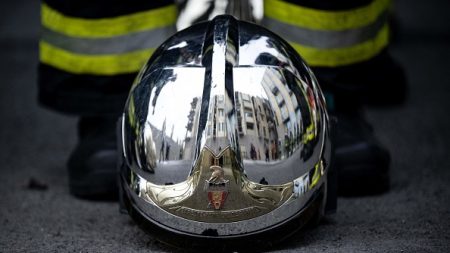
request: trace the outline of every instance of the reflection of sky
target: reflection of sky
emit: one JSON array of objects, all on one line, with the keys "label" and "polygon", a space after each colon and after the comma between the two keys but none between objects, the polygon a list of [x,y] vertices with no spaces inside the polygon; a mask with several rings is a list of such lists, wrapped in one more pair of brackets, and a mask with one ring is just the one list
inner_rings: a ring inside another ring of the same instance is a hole
[{"label": "reflection of sky", "polygon": [[183,41],[179,43],[168,48],[168,50],[179,48],[182,48],[187,46],[188,45],[186,41]]},{"label": "reflection of sky", "polygon": [[[173,74],[176,78],[176,79],[165,84],[158,97],[154,108],[152,108],[151,103],[155,95],[155,89],[153,89],[150,100],[149,114],[147,119],[152,125],[161,130],[163,126],[164,120],[166,120],[166,135],[170,137],[173,126],[173,135],[172,139],[175,141],[184,139],[186,133],[187,117],[191,109],[191,103],[194,97],[202,97],[204,78],[204,68],[190,68],[173,68]],[[154,110],[154,114],[150,113]]]},{"label": "reflection of sky", "polygon": [[262,84],[264,75],[267,70],[266,67],[257,68],[253,67],[249,68],[243,67],[238,68],[234,68],[233,72],[234,82],[234,91],[240,92],[248,95],[257,97],[267,99],[267,96]]},{"label": "reflection of sky", "polygon": [[280,55],[279,51],[274,48],[268,47],[268,38],[266,37],[260,37],[256,39],[249,40],[248,43],[240,47],[239,64],[240,65],[254,65],[257,60],[257,59],[261,54],[266,53],[274,56],[275,58],[282,57],[282,55]]}]

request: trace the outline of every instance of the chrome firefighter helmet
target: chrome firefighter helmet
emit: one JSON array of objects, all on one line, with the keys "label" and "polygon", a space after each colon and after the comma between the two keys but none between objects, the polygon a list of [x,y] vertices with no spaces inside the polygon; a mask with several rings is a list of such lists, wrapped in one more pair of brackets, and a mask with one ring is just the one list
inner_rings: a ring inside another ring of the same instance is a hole
[{"label": "chrome firefighter helmet", "polygon": [[196,243],[200,246],[217,245],[216,241],[248,242],[250,238],[263,242],[279,240],[299,228],[314,216],[321,216],[325,207],[327,192],[327,173],[329,169],[331,150],[328,118],[323,97],[313,74],[294,50],[281,38],[264,28],[223,15],[208,22],[198,24],[177,33],[159,47],[137,77],[128,98],[118,131],[122,154],[120,175],[122,207],[140,224],[151,230],[157,230],[157,239],[179,245]]}]

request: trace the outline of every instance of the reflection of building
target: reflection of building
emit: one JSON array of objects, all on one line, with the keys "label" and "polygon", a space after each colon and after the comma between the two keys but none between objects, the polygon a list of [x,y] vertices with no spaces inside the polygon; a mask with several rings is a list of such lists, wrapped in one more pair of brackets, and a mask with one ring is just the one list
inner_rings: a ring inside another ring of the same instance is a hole
[{"label": "reflection of building", "polygon": [[244,158],[256,160],[273,160],[278,159],[279,146],[278,141],[278,137],[280,134],[278,128],[279,124],[279,120],[277,119],[276,112],[272,111],[268,100],[260,97],[252,96],[239,92],[235,92],[235,96],[237,115],[239,139],[242,156]]},{"label": "reflection of building", "polygon": [[[287,157],[294,152],[308,135],[308,129],[314,130],[316,128],[311,124],[314,120],[309,107],[315,101],[308,101],[309,94],[303,94],[303,90],[309,91],[308,86],[297,79],[289,82],[282,81],[284,77],[280,76],[277,72],[267,71],[263,77],[262,84],[264,91],[262,95],[251,95],[237,90],[234,95],[235,114],[227,116],[224,95],[214,95],[209,103],[207,119],[204,131],[205,145],[217,152],[231,144],[227,133],[238,133],[239,147],[242,158],[246,159],[271,161]],[[192,159],[199,126],[199,120],[201,105],[201,97],[196,97],[191,103],[191,108],[187,116],[188,120],[181,159]],[[235,117],[236,129],[227,129],[227,117]],[[292,87],[285,87],[287,83],[298,83],[299,87],[293,87],[296,91],[292,91]],[[306,133],[303,137],[300,133]]]},{"label": "reflection of building", "polygon": [[224,114],[225,107],[224,104],[224,96],[222,95],[216,95],[210,105],[210,107],[206,129],[206,134],[207,138],[213,137],[212,138],[214,139],[224,137],[226,137],[225,119]]},{"label": "reflection of building", "polygon": [[178,160],[180,151],[182,150],[182,146],[179,140],[173,140],[173,130],[174,126],[172,124],[172,129],[169,136],[167,134],[167,130],[164,122],[163,126],[162,126],[161,130],[154,126],[150,124],[152,135],[153,133],[153,140],[155,145],[156,151],[155,149],[156,160],[160,162],[170,160]]},{"label": "reflection of building", "polygon": [[283,87],[287,84],[282,83],[279,76],[274,76],[273,72],[269,72],[264,76],[263,83],[267,86],[268,90],[267,94],[270,104],[271,104],[277,119],[284,128],[284,132],[290,132],[294,129],[297,122],[296,117],[297,119],[296,111],[300,114],[300,109],[298,106],[297,99],[290,89]]},{"label": "reflection of building", "polygon": [[220,152],[224,148],[229,145],[230,145],[229,141],[227,137],[227,133],[225,115],[225,106],[224,95],[215,95],[211,101],[210,101],[208,113],[208,119],[206,125],[205,131],[206,139],[206,145],[210,148],[216,152]]},{"label": "reflection of building", "polygon": [[188,118],[188,122],[186,126],[186,135],[184,141],[184,145],[183,149],[180,153],[180,158],[183,159],[190,159],[194,156],[193,155],[198,127],[199,121],[201,102],[201,98],[199,97],[194,97],[191,103],[191,108],[187,117]]},{"label": "reflection of building", "polygon": [[[289,73],[285,73],[284,78],[291,79],[283,83],[281,77],[273,72],[267,72],[263,79],[263,84],[266,88],[266,92],[275,114],[283,128],[285,134],[279,142],[280,146],[283,147],[283,155],[288,155],[298,148],[301,142],[305,143],[314,136],[316,129],[314,124],[315,120],[314,116],[310,113],[315,111],[313,107],[316,104],[312,95],[312,91],[308,85],[301,80],[299,80]],[[294,84],[293,87],[285,87],[287,83]],[[292,88],[298,91],[293,92]]]}]

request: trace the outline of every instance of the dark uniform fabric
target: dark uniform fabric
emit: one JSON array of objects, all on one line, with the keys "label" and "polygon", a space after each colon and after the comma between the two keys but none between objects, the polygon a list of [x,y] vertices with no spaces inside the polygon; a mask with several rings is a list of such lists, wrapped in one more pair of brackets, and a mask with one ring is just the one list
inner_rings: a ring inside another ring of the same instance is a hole
[{"label": "dark uniform fabric", "polygon": [[69,0],[45,0],[44,3],[68,16],[84,18],[96,19],[110,17],[114,17],[139,12],[145,10],[149,10],[158,8],[173,4],[173,1],[169,0],[159,0],[155,1],[141,0]]},{"label": "dark uniform fabric", "polygon": [[118,114],[122,110],[130,88],[136,73],[115,75],[116,76],[79,75],[66,72],[45,64],[41,63],[39,67],[39,101],[44,105],[61,112],[86,116],[92,116],[100,114],[113,116]]}]

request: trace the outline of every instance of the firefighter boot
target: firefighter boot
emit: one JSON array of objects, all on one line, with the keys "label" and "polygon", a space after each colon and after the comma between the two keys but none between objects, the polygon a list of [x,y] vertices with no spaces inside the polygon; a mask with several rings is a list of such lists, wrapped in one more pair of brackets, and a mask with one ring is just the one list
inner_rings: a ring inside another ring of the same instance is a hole
[{"label": "firefighter boot", "polygon": [[69,182],[70,191],[74,196],[85,199],[100,200],[116,200],[118,195],[117,172],[116,166],[117,154],[116,147],[115,126],[116,120],[112,117],[83,117],[79,120],[78,127],[78,131],[79,141],[68,162]]}]

